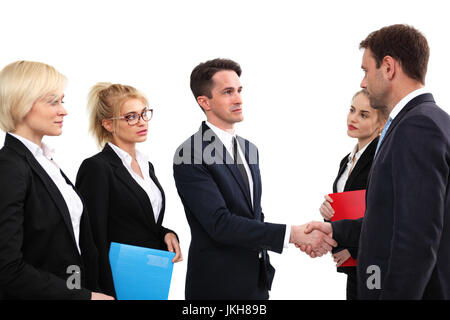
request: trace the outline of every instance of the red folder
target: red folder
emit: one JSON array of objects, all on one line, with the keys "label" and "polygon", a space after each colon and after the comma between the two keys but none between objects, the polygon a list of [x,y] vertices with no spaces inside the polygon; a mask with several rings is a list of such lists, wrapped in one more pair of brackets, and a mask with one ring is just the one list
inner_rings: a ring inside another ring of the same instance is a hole
[{"label": "red folder", "polygon": [[[331,220],[334,221],[345,219],[356,219],[360,218],[364,216],[365,208],[365,198],[366,190],[358,190],[356,191],[350,191],[346,192],[329,194],[333,201],[331,205],[335,212],[335,213]],[[357,266],[357,260],[350,257],[340,267]]]}]

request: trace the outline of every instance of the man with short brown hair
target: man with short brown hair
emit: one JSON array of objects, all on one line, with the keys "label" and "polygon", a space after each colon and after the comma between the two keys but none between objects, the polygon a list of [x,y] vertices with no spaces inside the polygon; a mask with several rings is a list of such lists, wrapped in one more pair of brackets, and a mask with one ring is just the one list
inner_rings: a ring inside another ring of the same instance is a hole
[{"label": "man with short brown hair", "polygon": [[389,114],[389,119],[381,134],[369,176],[366,194],[366,209],[364,218],[356,220],[342,220],[329,223],[311,222],[306,231],[318,229],[325,233],[333,232],[333,238],[342,246],[358,246],[358,299],[450,299],[450,116],[437,106],[432,95],[424,88],[429,52],[426,38],[415,28],[405,25],[392,25],[371,33],[359,46],[364,49],[362,68],[365,73],[360,86],[368,92],[372,107],[385,108]]},{"label": "man with short brown hair", "polygon": [[182,201],[191,231],[191,242],[189,250],[185,292],[187,299],[268,299],[275,270],[270,263],[267,250],[279,253],[290,243],[311,245],[315,253],[320,256],[331,250],[337,244],[329,236],[319,231],[306,235],[304,231],[305,225],[293,226],[265,222],[261,206],[261,181],[258,150],[253,143],[235,134],[234,124],[243,121],[242,88],[240,80],[241,69],[237,63],[231,60],[218,58],[199,64],[191,73],[191,88],[197,102],[205,114],[207,120],[202,123],[199,130],[177,149],[174,159],[174,177],[179,195]]},{"label": "man with short brown hair", "polygon": [[[381,135],[369,178],[366,199],[366,210],[360,235],[358,261],[359,299],[450,299],[450,116],[437,106],[432,95],[424,88],[429,52],[427,40],[418,30],[406,25],[392,25],[371,33],[359,46],[364,49],[362,68],[365,74],[360,86],[368,91],[373,108],[388,108],[389,119]],[[335,234],[335,238],[339,243],[339,234]]]}]

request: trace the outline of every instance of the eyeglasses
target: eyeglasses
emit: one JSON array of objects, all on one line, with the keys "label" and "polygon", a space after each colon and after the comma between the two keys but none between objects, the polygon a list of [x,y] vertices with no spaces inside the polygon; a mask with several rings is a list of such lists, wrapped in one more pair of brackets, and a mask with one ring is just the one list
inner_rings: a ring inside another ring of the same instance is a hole
[{"label": "eyeglasses", "polygon": [[127,115],[115,118],[111,118],[108,120],[122,119],[126,120],[128,124],[128,125],[132,126],[137,124],[140,121],[141,117],[143,121],[147,122],[152,119],[153,113],[153,109],[146,109],[140,114],[134,112],[127,114]]}]

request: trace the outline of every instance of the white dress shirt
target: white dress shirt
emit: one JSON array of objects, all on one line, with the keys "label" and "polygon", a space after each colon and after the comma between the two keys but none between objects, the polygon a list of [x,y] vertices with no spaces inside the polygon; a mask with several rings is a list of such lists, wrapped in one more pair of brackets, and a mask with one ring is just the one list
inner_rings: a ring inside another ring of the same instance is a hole
[{"label": "white dress shirt", "polygon": [[[213,130],[213,131],[224,145],[226,149],[233,159],[234,161],[233,154],[233,137],[237,137],[233,129],[233,133],[230,133],[219,128],[207,121],[206,122],[207,126]],[[251,198],[252,207],[253,209],[253,182],[251,172],[248,165],[247,161],[238,142],[238,151],[241,158],[243,162],[248,178]],[[290,225],[286,225],[286,231],[284,241],[284,248],[287,248],[289,243],[290,237]]]},{"label": "white dress shirt", "polygon": [[[337,183],[337,192],[343,192],[345,187],[345,185],[351,172],[350,171],[354,169],[359,159],[369,145],[373,140],[372,140],[364,146],[361,150],[357,151],[358,147],[358,145],[355,146],[348,157],[348,160],[346,168],[342,174],[341,175]],[[353,162],[353,158],[355,159]]]},{"label": "white dress shirt", "polygon": [[[206,123],[213,131],[218,137],[223,144],[233,160],[234,160],[233,145],[233,137],[237,137],[235,133],[231,134],[230,133],[219,128],[210,123],[211,122],[206,121]],[[252,208],[253,208],[253,197],[254,199],[253,190],[253,181],[251,173],[245,157],[238,141],[238,151],[243,163],[246,172],[248,177]]]},{"label": "white dress shirt", "polygon": [[409,102],[416,97],[422,94],[429,93],[429,91],[424,87],[422,87],[411,92],[399,101],[390,113],[388,117],[391,117],[393,121],[395,118],[406,105]]},{"label": "white dress shirt", "polygon": [[63,176],[59,167],[53,159],[54,150],[42,142],[42,148],[29,140],[13,133],[8,133],[23,143],[29,150],[57,187],[64,199],[69,211],[76,242],[78,250],[81,254],[79,243],[80,222],[83,210],[83,204],[80,198],[71,185],[67,183],[67,182]]},{"label": "white dress shirt", "polygon": [[158,220],[162,206],[162,196],[161,192],[155,183],[151,178],[149,172],[149,166],[148,157],[144,154],[136,150],[136,160],[140,168],[143,178],[139,174],[135,173],[131,166],[132,158],[130,154],[118,147],[112,143],[108,142],[109,146],[112,148],[122,161],[123,164],[128,171],[132,177],[138,184],[146,193],[150,201],[153,210],[155,222],[155,224]]}]

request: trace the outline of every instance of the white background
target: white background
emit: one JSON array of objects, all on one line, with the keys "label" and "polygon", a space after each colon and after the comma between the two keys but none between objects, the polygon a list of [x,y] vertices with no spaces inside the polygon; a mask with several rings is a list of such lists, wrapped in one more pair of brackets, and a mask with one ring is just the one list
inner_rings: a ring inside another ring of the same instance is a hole
[{"label": "white background", "polygon": [[[155,110],[150,126],[149,139],[138,148],[149,155],[166,193],[167,201],[164,225],[178,232],[185,260],[175,265],[169,299],[184,299],[184,288],[190,233],[181,202],[177,194],[172,173],[172,159],[175,148],[197,130],[204,117],[189,89],[189,74],[198,63],[217,57],[231,58],[241,64],[245,121],[236,126],[237,132],[255,143],[259,147],[263,187],[262,207],[268,222],[299,224],[320,219],[318,208],[324,194],[330,192],[340,161],[357,143],[346,135],[346,117],[352,95],[358,90],[363,74],[360,68],[362,53],[357,46],[370,32],[394,23],[410,24],[422,31],[428,39],[431,53],[426,84],[440,106],[448,112],[450,108],[450,93],[446,79],[450,69],[448,35],[450,24],[444,1],[294,1],[221,1],[205,0],[173,1],[104,0],[98,1],[0,1],[0,68],[13,61],[24,59],[44,62],[52,65],[68,77],[69,83],[65,93],[65,105],[68,111],[62,136],[44,139],[57,150],[56,161],[74,182],[80,162],[98,151],[93,138],[87,134],[86,96],[90,87],[100,80],[132,85],[144,92]],[[345,299],[346,275],[336,273],[331,255],[312,260],[291,246],[281,254],[271,253],[271,260],[277,270],[270,299]],[[4,133],[0,134],[2,146]]]}]

